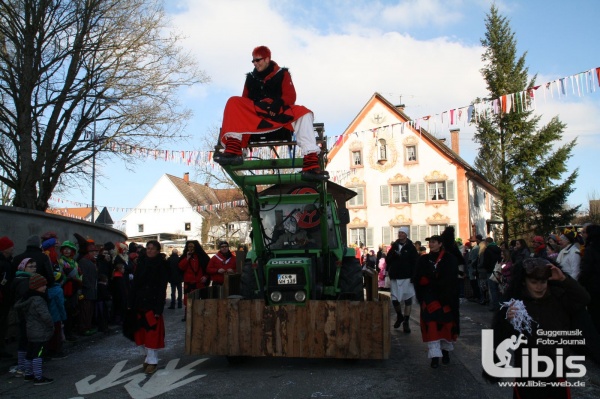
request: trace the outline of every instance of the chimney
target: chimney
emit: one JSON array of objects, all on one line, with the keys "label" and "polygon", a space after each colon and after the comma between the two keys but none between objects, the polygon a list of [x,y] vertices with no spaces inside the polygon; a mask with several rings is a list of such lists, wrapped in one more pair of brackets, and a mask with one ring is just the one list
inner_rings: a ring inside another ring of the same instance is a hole
[{"label": "chimney", "polygon": [[394,106],[400,111],[404,111],[405,107],[405,104],[399,104]]},{"label": "chimney", "polygon": [[456,128],[457,129],[452,129],[450,130],[451,140],[451,148],[456,154],[460,155],[459,140],[459,135],[460,129]]},{"label": "chimney", "polygon": [[189,183],[189,172],[185,172],[183,178],[184,182]]}]

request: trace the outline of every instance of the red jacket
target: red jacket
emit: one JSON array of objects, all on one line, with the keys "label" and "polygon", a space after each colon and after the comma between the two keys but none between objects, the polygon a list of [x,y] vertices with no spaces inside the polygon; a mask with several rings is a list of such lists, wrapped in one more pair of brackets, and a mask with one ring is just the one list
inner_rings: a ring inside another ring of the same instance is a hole
[{"label": "red jacket", "polygon": [[228,259],[225,258],[222,253],[218,252],[210,260],[207,267],[207,271],[211,277],[212,283],[220,284],[224,284],[224,274],[218,273],[219,269],[231,270],[235,272],[236,268],[236,256],[232,253],[230,258]]},{"label": "red jacket", "polygon": [[179,269],[184,272],[183,279],[184,283],[193,283],[197,284],[197,288],[203,288],[205,283],[201,280],[204,275],[202,268],[199,262],[198,254],[193,254],[191,258],[183,257],[180,261],[178,265]]}]

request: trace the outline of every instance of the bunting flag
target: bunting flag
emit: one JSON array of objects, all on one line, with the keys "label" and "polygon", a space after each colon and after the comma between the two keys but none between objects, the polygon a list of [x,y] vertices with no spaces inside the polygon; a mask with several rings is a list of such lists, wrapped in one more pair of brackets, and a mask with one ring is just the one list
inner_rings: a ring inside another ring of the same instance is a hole
[{"label": "bunting flag", "polygon": [[[105,208],[113,212],[125,212],[146,213],[172,213],[192,210],[198,212],[217,210],[238,207],[247,207],[246,200],[237,200],[226,202],[199,206],[195,206],[172,208],[173,207],[165,208],[132,208],[118,207],[99,205],[95,205],[96,208],[104,209]],[[58,204],[64,203],[69,204],[73,207],[82,208],[91,208],[90,204],[81,203],[52,196],[50,200]],[[56,209],[54,213],[67,215],[69,211]]]},{"label": "bunting flag", "polygon": [[[503,113],[517,113],[535,110],[537,106],[537,99],[536,92],[541,88],[544,101],[555,98],[555,93],[558,99],[569,97],[569,90],[573,96],[581,97],[596,92],[596,87],[600,87],[600,66],[589,70],[541,84],[520,92],[505,94],[497,98],[491,99],[461,107],[456,107],[438,114],[424,116],[402,123],[383,126],[381,128],[391,128],[392,137],[397,130],[404,134],[404,127],[408,126],[420,131],[426,121],[427,129],[433,124],[434,129],[439,121],[444,126],[466,125],[472,122],[478,122],[480,118]],[[333,144],[329,150],[345,143],[345,135],[334,136]],[[348,134],[357,134],[360,132],[352,132]]]},{"label": "bunting flag", "polygon": [[[485,117],[499,113],[524,112],[536,109],[536,92],[541,88],[546,102],[548,94],[552,100],[556,92],[559,99],[568,96],[569,88],[573,95],[581,97],[596,91],[596,87],[600,85],[600,66],[589,70],[541,84],[521,92],[506,94],[495,99],[491,99],[461,107],[456,107],[438,114],[424,116],[402,123],[396,123],[379,127],[390,130],[393,137],[395,133],[404,134],[406,125],[420,131],[426,124],[428,130],[432,126],[436,129],[438,122],[448,126],[465,125],[477,120],[481,117]],[[118,142],[111,140],[105,144],[111,151],[142,156],[156,160],[161,160],[193,166],[208,164],[214,167],[213,151],[193,151],[152,149]],[[262,159],[270,159],[272,155],[270,147],[248,149],[247,156]],[[302,157],[301,150],[296,154],[288,149],[276,146],[275,150],[280,158]],[[344,144],[349,135],[334,136],[328,144],[329,150]],[[94,140],[93,133],[86,131],[84,135],[84,140]],[[376,129],[369,129],[369,133],[376,135]],[[272,173],[269,171],[256,171],[252,173]],[[359,131],[349,133],[359,136]]]}]

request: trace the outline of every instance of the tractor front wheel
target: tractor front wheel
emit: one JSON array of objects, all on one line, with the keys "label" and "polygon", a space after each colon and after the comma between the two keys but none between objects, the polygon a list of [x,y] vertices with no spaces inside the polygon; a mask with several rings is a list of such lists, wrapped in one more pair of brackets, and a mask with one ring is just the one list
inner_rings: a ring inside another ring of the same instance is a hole
[{"label": "tractor front wheel", "polygon": [[340,295],[340,299],[345,299],[363,301],[364,299],[363,284],[363,278],[362,269],[358,260],[359,259],[347,257],[343,258],[342,265],[340,272],[339,286],[341,291]]}]

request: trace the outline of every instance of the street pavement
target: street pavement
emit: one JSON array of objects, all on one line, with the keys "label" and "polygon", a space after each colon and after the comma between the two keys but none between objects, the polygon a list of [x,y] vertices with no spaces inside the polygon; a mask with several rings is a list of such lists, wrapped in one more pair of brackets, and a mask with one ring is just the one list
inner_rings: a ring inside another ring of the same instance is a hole
[{"label": "street pavement", "polygon": [[[512,389],[488,383],[481,378],[481,330],[489,326],[492,314],[487,307],[465,301],[461,306],[461,335],[451,356],[451,363],[433,370],[429,365],[426,346],[421,340],[418,324],[418,309],[413,308],[411,319],[412,333],[406,334],[391,327],[392,344],[390,358],[383,361],[361,360],[255,358],[231,366],[224,357],[185,356],[185,323],[181,322],[183,309],[165,309],[166,336],[166,349],[159,352],[159,370],[152,376],[143,375],[142,368],[143,357],[133,343],[122,336],[118,327],[112,327],[110,335],[99,333],[89,337],[82,337],[75,343],[66,343],[65,349],[69,356],[44,363],[44,375],[56,379],[52,385],[38,386],[15,377],[8,371],[15,361],[0,359],[0,397],[4,399],[15,398],[136,398],[254,398],[258,399],[353,398],[512,398]],[[573,398],[600,398],[600,369],[590,361],[586,361],[587,373],[583,380],[587,386],[572,389]]]}]

